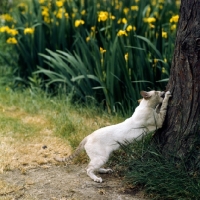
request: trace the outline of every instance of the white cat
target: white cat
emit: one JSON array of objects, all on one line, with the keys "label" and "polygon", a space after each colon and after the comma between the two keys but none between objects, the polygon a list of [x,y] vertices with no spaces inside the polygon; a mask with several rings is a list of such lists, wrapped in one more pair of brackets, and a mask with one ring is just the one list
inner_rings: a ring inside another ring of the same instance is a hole
[{"label": "white cat", "polygon": [[[110,173],[113,171],[110,169],[105,169],[100,167],[105,164],[109,158],[109,157],[112,152],[120,147],[119,143],[123,143],[128,141],[131,142],[136,139],[140,139],[143,135],[162,127],[166,114],[167,109],[168,101],[171,96],[169,90],[166,93],[158,91],[151,91],[149,92],[141,91],[142,99],[139,106],[135,110],[132,116],[123,122],[118,124],[105,127],[97,130],[83,139],[76,150],[71,156],[64,158],[54,158],[58,161],[65,162],[70,160],[76,156],[81,150],[85,149],[86,152],[90,159],[90,162],[87,168],[87,173],[90,178],[97,182],[102,182],[102,178],[95,175],[94,172],[97,171],[100,173]],[[157,109],[162,102],[160,110]]]}]

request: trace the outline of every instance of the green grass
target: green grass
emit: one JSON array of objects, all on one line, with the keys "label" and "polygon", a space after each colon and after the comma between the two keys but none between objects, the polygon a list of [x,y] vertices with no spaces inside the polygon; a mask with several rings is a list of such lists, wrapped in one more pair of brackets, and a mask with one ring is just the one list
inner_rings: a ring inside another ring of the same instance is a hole
[{"label": "green grass", "polygon": [[[76,147],[83,138],[84,137],[100,127],[110,124],[116,123],[124,119],[119,115],[112,115],[112,117],[100,107],[95,106],[91,101],[83,105],[77,105],[79,104],[72,105],[70,101],[66,96],[62,96],[52,97],[42,91],[34,91],[30,89],[26,89],[23,91],[13,91],[8,87],[0,86],[0,104],[3,111],[5,109],[8,116],[0,116],[1,121],[0,126],[1,132],[8,127],[13,127],[14,132],[18,132],[25,135],[27,133],[33,132],[34,133],[38,131],[37,128],[31,125],[21,124],[21,118],[25,117],[27,114],[33,116],[39,116],[45,120],[49,120],[49,126],[54,130],[54,134],[60,137],[62,137],[69,141],[72,147]],[[13,118],[13,113],[18,113]]]},{"label": "green grass", "polygon": [[[17,139],[22,137],[27,138],[29,138],[35,135],[37,131],[38,133],[40,129],[37,127],[32,125],[26,124],[21,123],[20,119],[15,118],[1,115],[0,118],[0,130],[2,135],[7,134],[9,134],[10,137],[15,138]],[[7,130],[12,130],[8,132],[7,131]]]},{"label": "green grass", "polygon": [[113,156],[111,164],[115,164],[117,169],[125,176],[125,181],[134,186],[139,186],[143,188],[149,198],[153,199],[162,200],[194,200],[200,199],[200,177],[197,171],[196,172],[192,169],[188,172],[185,167],[188,160],[184,161],[176,158],[173,159],[172,155],[169,155],[169,159],[163,156],[159,150],[157,145],[152,140],[152,134],[144,138],[143,141],[136,142],[131,144],[127,142],[127,146],[121,145],[122,150]]}]

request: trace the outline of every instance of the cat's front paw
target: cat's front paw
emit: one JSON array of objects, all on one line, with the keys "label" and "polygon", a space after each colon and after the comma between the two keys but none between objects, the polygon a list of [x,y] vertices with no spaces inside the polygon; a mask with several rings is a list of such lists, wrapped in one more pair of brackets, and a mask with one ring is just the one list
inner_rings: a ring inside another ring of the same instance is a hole
[{"label": "cat's front paw", "polygon": [[171,93],[169,92],[171,91],[167,91],[165,94],[165,96],[170,97],[172,97]]}]

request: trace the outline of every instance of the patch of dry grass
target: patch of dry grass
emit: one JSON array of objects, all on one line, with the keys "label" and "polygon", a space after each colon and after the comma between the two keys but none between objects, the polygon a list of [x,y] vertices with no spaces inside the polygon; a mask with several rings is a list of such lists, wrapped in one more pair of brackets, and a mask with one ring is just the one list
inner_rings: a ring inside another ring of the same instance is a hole
[{"label": "patch of dry grass", "polygon": [[[6,170],[12,170],[17,168],[25,172],[26,169],[35,167],[41,165],[47,165],[51,163],[55,163],[54,158],[56,153],[62,153],[63,155],[67,155],[71,153],[71,148],[68,141],[58,137],[54,135],[54,127],[50,121],[46,120],[44,116],[37,115],[33,116],[20,109],[13,109],[11,113],[9,108],[4,107],[4,111],[0,113],[1,118],[9,119],[11,118],[15,123],[15,119],[17,124],[17,125],[23,127],[29,126],[28,130],[33,132],[27,137],[29,133],[23,134],[16,132],[12,125],[7,127],[3,130],[1,130],[0,136],[1,140],[0,145],[0,172],[2,173]],[[29,127],[33,127],[32,129]]]},{"label": "patch of dry grass", "polygon": [[6,182],[0,180],[0,200],[9,200],[13,199],[12,193],[13,194],[14,192],[16,197],[17,195],[20,196],[22,191],[24,187],[22,186],[18,186],[10,184],[9,184]]}]

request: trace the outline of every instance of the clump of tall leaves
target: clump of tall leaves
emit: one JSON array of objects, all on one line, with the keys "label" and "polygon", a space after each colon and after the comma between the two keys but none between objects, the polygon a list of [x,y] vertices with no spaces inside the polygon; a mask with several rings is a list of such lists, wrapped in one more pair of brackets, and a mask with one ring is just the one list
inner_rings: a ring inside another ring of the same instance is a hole
[{"label": "clump of tall leaves", "polygon": [[[122,108],[126,111],[131,109],[135,106],[140,89],[164,87],[163,82],[156,82],[168,78],[170,62],[174,45],[174,38],[178,16],[178,7],[174,2],[159,0],[149,0],[145,1],[131,0],[127,1],[115,0],[108,1],[100,0],[79,0],[75,1],[69,0],[53,0],[49,1],[45,0],[33,0],[28,4],[20,3],[14,11],[8,14],[1,15],[2,23],[0,30],[0,34],[4,35],[6,43],[14,47],[18,56],[13,67],[13,71],[16,81],[20,81],[27,84],[34,82],[39,82],[41,87],[48,87],[56,93],[57,88],[63,88],[67,92],[73,92],[74,95],[83,100],[88,96],[94,98],[99,102],[104,102],[107,109],[111,112]],[[0,51],[1,56],[5,54]]]}]

